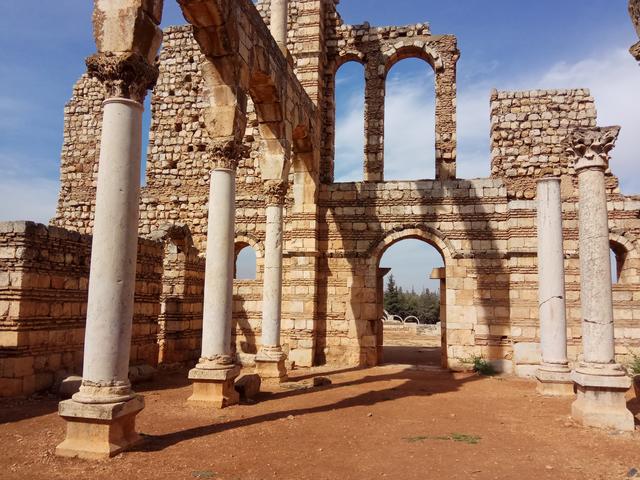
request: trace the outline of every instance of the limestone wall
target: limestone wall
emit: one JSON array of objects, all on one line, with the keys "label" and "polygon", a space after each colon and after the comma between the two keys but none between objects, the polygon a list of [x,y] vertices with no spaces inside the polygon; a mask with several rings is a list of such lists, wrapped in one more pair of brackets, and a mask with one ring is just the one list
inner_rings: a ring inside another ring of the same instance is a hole
[{"label": "limestone wall", "polygon": [[64,111],[64,137],[61,155],[60,181],[61,187],[55,216],[51,221],[55,225],[82,233],[90,233],[92,228],[95,202],[101,129],[102,105],[105,96],[102,85],[96,80],[90,78],[85,73],[73,87],[73,94]]},{"label": "limestone wall", "polygon": [[[81,373],[91,243],[91,237],[56,227],[48,227],[30,222],[1,222],[0,227],[0,396],[28,395],[51,386],[57,373]],[[148,240],[139,240],[138,260],[131,358],[131,364],[157,364],[157,321],[160,305],[159,300],[162,269],[162,245]]]},{"label": "limestone wall", "polygon": [[[593,97],[587,89],[576,89],[572,90],[539,90],[514,92],[494,91],[491,96],[491,177],[506,179],[508,198],[525,199],[534,199],[536,190],[536,179],[548,175],[565,176],[563,187],[565,194],[574,194],[570,191],[577,188],[577,178],[572,164],[565,153],[564,140],[572,129],[595,127],[597,114]],[[611,192],[616,191],[618,185],[617,180],[609,173],[608,188]]]}]

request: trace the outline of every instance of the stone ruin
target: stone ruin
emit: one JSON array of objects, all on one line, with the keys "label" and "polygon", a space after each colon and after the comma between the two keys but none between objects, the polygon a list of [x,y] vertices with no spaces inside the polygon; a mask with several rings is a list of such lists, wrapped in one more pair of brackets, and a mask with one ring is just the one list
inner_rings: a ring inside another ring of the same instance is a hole
[{"label": "stone ruin", "polygon": [[[589,401],[599,401],[581,366],[618,365],[640,347],[640,196],[624,196],[607,162],[618,130],[597,128],[596,105],[588,89],[491,92],[491,177],[459,180],[456,174],[456,64],[460,55],[455,36],[435,34],[426,23],[400,27],[346,26],[337,11],[337,0],[178,0],[189,25],[159,30],[163,1],[126,0],[115,5],[96,1],[93,24],[98,52],[87,60],[88,72],[78,80],[66,108],[59,203],[49,227],[29,222],[0,223],[0,396],[26,395],[49,388],[63,373],[84,373],[82,388],[73,400],[61,403],[60,413],[68,422],[68,436],[57,453],[90,457],[113,455],[134,441],[133,420],[144,404],[129,388],[128,365],[193,365],[194,399],[222,407],[234,403],[233,381],[242,367],[275,382],[286,377],[285,359],[296,365],[374,366],[382,361],[383,275],[379,259],[389,246],[405,238],[422,239],[441,252],[443,367],[464,370],[470,357],[484,357],[502,372],[538,377],[543,393],[562,394],[578,385],[577,418],[589,417]],[[386,73],[398,62],[414,56],[432,66],[435,76],[435,179],[384,181],[384,102]],[[362,182],[334,183],[335,83],[337,69],[350,60],[365,65],[365,121]],[[548,278],[558,307],[550,314],[546,312],[538,279],[543,272],[537,225],[544,220],[557,235],[544,240],[560,265]],[[149,88],[152,115],[144,186],[139,189],[141,104]],[[606,228],[589,261],[602,267],[585,279],[586,260],[579,255],[580,237],[594,225]],[[256,280],[233,280],[235,257],[247,245],[257,252]],[[88,434],[102,439],[118,421],[123,435],[118,447],[80,446]],[[584,299],[605,290],[598,302],[614,314],[592,328],[585,309],[595,307]],[[612,287],[607,275],[609,247],[617,258],[617,283]],[[626,386],[611,366],[612,382],[600,385],[621,392]],[[640,1],[631,0],[629,9],[640,36]],[[615,422],[626,429],[628,418],[623,411]],[[640,42],[630,50],[640,62]],[[96,423],[95,418],[110,418],[111,425]],[[612,347],[597,350],[603,337]]]}]

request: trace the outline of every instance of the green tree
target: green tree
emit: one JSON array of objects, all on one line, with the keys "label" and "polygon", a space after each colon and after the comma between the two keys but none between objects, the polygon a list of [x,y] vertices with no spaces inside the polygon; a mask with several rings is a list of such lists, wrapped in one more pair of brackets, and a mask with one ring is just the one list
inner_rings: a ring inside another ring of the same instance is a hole
[{"label": "green tree", "polygon": [[400,307],[401,303],[400,294],[397,287],[394,279],[393,274],[390,274],[386,290],[384,294],[384,307],[386,311],[393,315],[399,315]]}]

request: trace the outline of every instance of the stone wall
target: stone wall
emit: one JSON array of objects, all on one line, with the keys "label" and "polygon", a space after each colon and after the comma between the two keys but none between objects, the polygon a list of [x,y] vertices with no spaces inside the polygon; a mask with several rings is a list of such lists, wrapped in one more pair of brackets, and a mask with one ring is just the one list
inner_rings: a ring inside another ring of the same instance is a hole
[{"label": "stone wall", "polygon": [[[51,386],[55,377],[66,373],[81,373],[91,244],[91,237],[56,227],[48,227],[30,222],[1,222],[0,227],[0,396],[28,395]],[[162,272],[162,244],[140,239],[138,250],[138,262],[131,353],[131,363],[156,365],[158,356],[157,335],[157,322],[160,306],[160,284]]]},{"label": "stone wall", "polygon": [[64,111],[64,136],[61,157],[60,179],[61,187],[55,216],[52,220],[52,224],[82,233],[91,233],[94,213],[100,143],[102,110],[102,103],[105,97],[102,85],[96,80],[85,74],[78,80],[73,89],[73,94]]},{"label": "stone wall", "polygon": [[[596,127],[596,110],[593,97],[587,89],[574,90],[541,90],[512,92],[494,91],[491,96],[491,177],[506,179],[508,198],[525,199],[534,199],[536,194],[536,179],[547,175],[564,176],[566,181],[562,186],[566,194],[572,194],[577,187],[577,178],[572,164],[565,153],[563,141],[571,131],[577,128]],[[608,172],[608,191],[615,192],[618,186],[617,179]],[[568,184],[570,178],[573,185]]]}]

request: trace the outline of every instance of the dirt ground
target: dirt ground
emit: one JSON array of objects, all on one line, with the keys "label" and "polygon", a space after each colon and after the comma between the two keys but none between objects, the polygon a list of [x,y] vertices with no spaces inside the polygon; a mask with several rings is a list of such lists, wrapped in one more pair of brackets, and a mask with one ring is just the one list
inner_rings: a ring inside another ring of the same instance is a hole
[{"label": "dirt ground", "polygon": [[[185,372],[177,372],[138,389],[146,398],[146,408],[138,417],[138,428],[146,439],[139,448],[108,461],[98,462],[56,458],[52,453],[65,434],[63,422],[55,413],[57,401],[54,397],[0,402],[0,479],[175,479],[208,478],[224,480],[283,479],[363,479],[378,478],[401,479],[623,479],[640,469],[640,433],[618,434],[581,428],[573,424],[568,416],[571,400],[538,398],[533,382],[509,378],[488,378],[465,374],[453,374],[430,367],[393,365],[361,370],[333,371],[326,369],[292,371],[293,379],[301,383],[319,374],[330,376],[333,385],[304,389],[280,389],[262,393],[255,403],[236,406],[220,411],[186,404],[190,391]],[[640,401],[633,399],[629,404],[636,414],[640,409]]]}]

